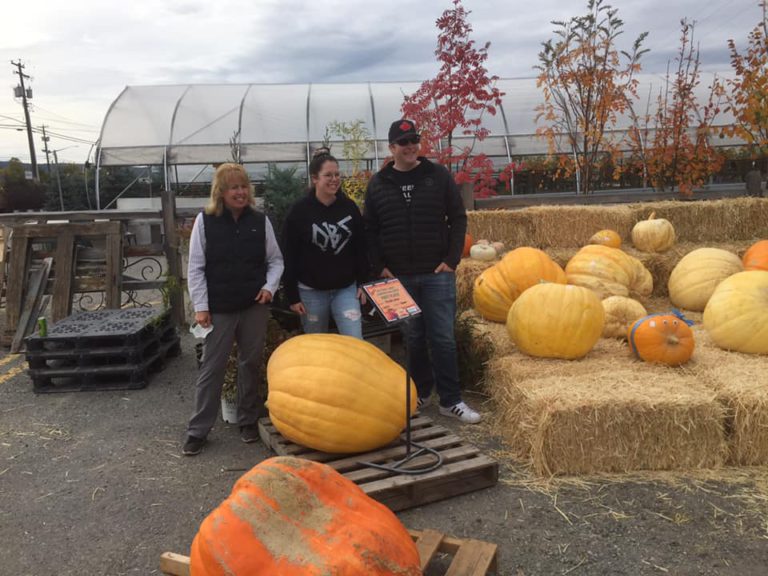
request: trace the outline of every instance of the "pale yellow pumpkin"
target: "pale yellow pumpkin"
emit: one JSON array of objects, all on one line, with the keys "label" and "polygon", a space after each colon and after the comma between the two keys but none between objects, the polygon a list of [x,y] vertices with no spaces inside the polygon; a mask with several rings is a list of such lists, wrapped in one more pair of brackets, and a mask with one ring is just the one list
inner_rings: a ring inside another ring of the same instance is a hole
[{"label": "pale yellow pumpkin", "polygon": [[768,271],[753,270],[734,274],[721,282],[717,287],[706,305],[703,316],[703,323],[711,338],[719,347],[744,353],[759,354],[768,354]]},{"label": "pale yellow pumpkin", "polygon": [[606,229],[597,232],[590,238],[588,244],[595,244],[608,246],[614,248],[620,248],[622,243],[621,238],[616,231],[610,229]]},{"label": "pale yellow pumpkin", "polygon": [[473,290],[473,300],[476,310],[486,319],[497,322],[505,322],[509,308],[516,298],[526,289],[543,281],[565,284],[566,280],[564,270],[543,251],[529,247],[521,247],[507,253],[493,268],[496,270],[487,269],[476,279]]},{"label": "pale yellow pumpkin", "polygon": [[[404,369],[376,346],[360,339],[334,334],[308,334],[291,338],[279,346],[272,354],[267,365],[268,397],[267,404],[272,422],[282,435],[293,442],[325,452],[338,453],[364,452],[383,446],[398,437],[406,423],[406,379]],[[417,399],[415,387],[411,381],[411,412],[415,411]]]},{"label": "pale yellow pumpkin", "polygon": [[529,288],[513,303],[509,311],[506,327],[511,339],[520,350],[532,356],[552,358],[573,359],[583,357],[591,350],[602,334],[604,323],[604,311],[600,300],[593,291],[578,286],[549,283],[544,283]]},{"label": "pale yellow pumpkin", "polygon": [[602,336],[606,338],[618,338],[622,339],[626,338],[628,327],[635,323],[639,319],[644,317],[648,314],[644,306],[639,302],[633,299],[621,296],[612,296],[603,300],[602,304],[605,314],[605,321]]},{"label": "pale yellow pumpkin", "polygon": [[734,254],[725,250],[713,248],[701,248],[692,251],[684,256],[673,269],[668,281],[668,289],[671,302],[678,307],[694,311],[702,311],[718,284],[726,278],[743,270],[742,261]]},{"label": "pale yellow pumpkin", "polygon": [[580,249],[567,264],[565,270],[568,283],[580,286],[594,290],[601,299],[611,296],[633,296],[644,297],[650,295],[653,289],[653,279],[650,273],[639,260],[627,254],[619,249],[601,245],[587,245]]},{"label": "pale yellow pumpkin", "polygon": [[668,220],[661,218],[655,218],[655,212],[652,212],[649,219],[637,222],[633,228],[631,234],[633,245],[639,250],[646,252],[665,252],[674,245],[676,238],[674,227]]}]

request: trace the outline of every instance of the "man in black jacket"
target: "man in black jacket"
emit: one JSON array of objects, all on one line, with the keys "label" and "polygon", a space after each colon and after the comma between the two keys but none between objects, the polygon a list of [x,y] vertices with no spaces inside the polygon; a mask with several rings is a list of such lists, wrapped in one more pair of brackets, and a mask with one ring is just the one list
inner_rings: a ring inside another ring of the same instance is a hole
[{"label": "man in black jacket", "polygon": [[420,138],[413,121],[403,119],[392,123],[389,132],[389,148],[394,160],[383,167],[369,182],[365,197],[364,216],[370,260],[375,275],[385,278],[397,277],[422,310],[422,314],[409,321],[406,337],[411,361],[411,372],[417,387],[420,407],[425,407],[430,402],[433,385],[437,390],[440,401],[440,413],[468,423],[478,423],[481,419],[480,415],[462,401],[458,371],[454,324],[456,312],[455,281],[454,271],[460,260],[467,226],[466,215],[457,186],[447,169],[418,155]]}]

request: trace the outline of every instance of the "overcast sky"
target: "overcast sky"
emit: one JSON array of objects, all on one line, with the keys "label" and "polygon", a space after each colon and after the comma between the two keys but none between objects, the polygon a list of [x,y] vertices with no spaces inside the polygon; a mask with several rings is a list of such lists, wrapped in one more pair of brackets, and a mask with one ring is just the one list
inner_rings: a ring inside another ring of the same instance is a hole
[{"label": "overcast sky", "polygon": [[[3,89],[0,93],[0,161],[14,156],[29,161],[26,133],[13,129],[23,126],[23,109],[13,96],[13,87],[19,82],[10,60],[24,62],[33,92],[32,125],[46,125],[52,134],[50,148],[59,150],[59,161],[84,161],[91,144],[71,140],[95,141],[108,107],[126,85],[206,83],[305,83],[404,80],[424,80],[435,73],[436,18],[453,3],[449,0],[340,1],[336,0],[133,0],[16,0],[4,3],[0,23],[0,53],[5,64]],[[641,31],[650,32],[644,46],[652,51],[643,58],[643,72],[663,72],[678,48],[680,18],[695,19],[703,71],[729,71],[727,40],[733,37],[741,48],[762,15],[758,0],[612,0],[626,26],[617,46],[626,50]],[[488,71],[503,78],[533,76],[541,43],[552,37],[552,20],[565,20],[586,13],[587,0],[464,0],[478,45],[490,40]],[[40,135],[34,137],[39,162],[45,162]]]}]

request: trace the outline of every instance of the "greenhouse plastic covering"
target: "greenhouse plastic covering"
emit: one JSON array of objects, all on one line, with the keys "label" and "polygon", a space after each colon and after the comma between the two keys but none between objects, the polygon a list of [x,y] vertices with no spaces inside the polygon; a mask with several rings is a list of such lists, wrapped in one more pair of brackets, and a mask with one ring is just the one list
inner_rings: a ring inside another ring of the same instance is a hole
[{"label": "greenhouse plastic covering", "polygon": [[[337,84],[230,84],[147,86],[127,86],[111,105],[103,123],[97,159],[100,166],[135,165],[196,165],[230,161],[233,157],[233,147],[238,148],[243,163],[289,162],[305,163],[313,150],[322,144],[329,123],[362,121],[375,143],[369,147],[366,159],[377,161],[387,156],[387,133],[390,122],[399,118],[404,95],[416,92],[420,82],[372,82]],[[546,141],[536,135],[536,109],[543,101],[542,91],[533,78],[499,79],[497,86],[505,94],[496,115],[482,115],[482,123],[490,132],[488,139],[475,144],[474,150],[505,161],[513,157],[547,153]],[[647,98],[655,99],[664,85],[663,76],[639,75],[637,111],[645,111]],[[713,74],[703,74],[696,92],[701,105],[706,103]],[[620,118],[620,130],[629,126],[628,118]],[[471,140],[453,138],[460,145]],[[331,143],[338,142],[339,137],[331,137]]]}]

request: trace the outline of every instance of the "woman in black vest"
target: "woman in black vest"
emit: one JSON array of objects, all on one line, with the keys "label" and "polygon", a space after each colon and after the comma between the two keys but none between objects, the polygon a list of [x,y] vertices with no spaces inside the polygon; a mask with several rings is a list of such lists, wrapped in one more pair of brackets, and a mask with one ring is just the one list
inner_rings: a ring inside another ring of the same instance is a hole
[{"label": "woman in black vest", "polygon": [[218,167],[213,179],[209,204],[196,218],[190,240],[188,287],[195,314],[195,322],[205,328],[214,328],[206,337],[196,388],[195,411],[188,425],[187,438],[182,451],[186,455],[199,454],[218,415],[227,360],[235,341],[238,345],[238,420],[242,440],[249,443],[258,440],[257,419],[265,414],[264,403],[258,392],[262,357],[268,317],[268,305],[277,289],[283,269],[283,260],[271,224],[265,215],[255,210],[253,192],[247,172],[240,164],[226,163]]}]

